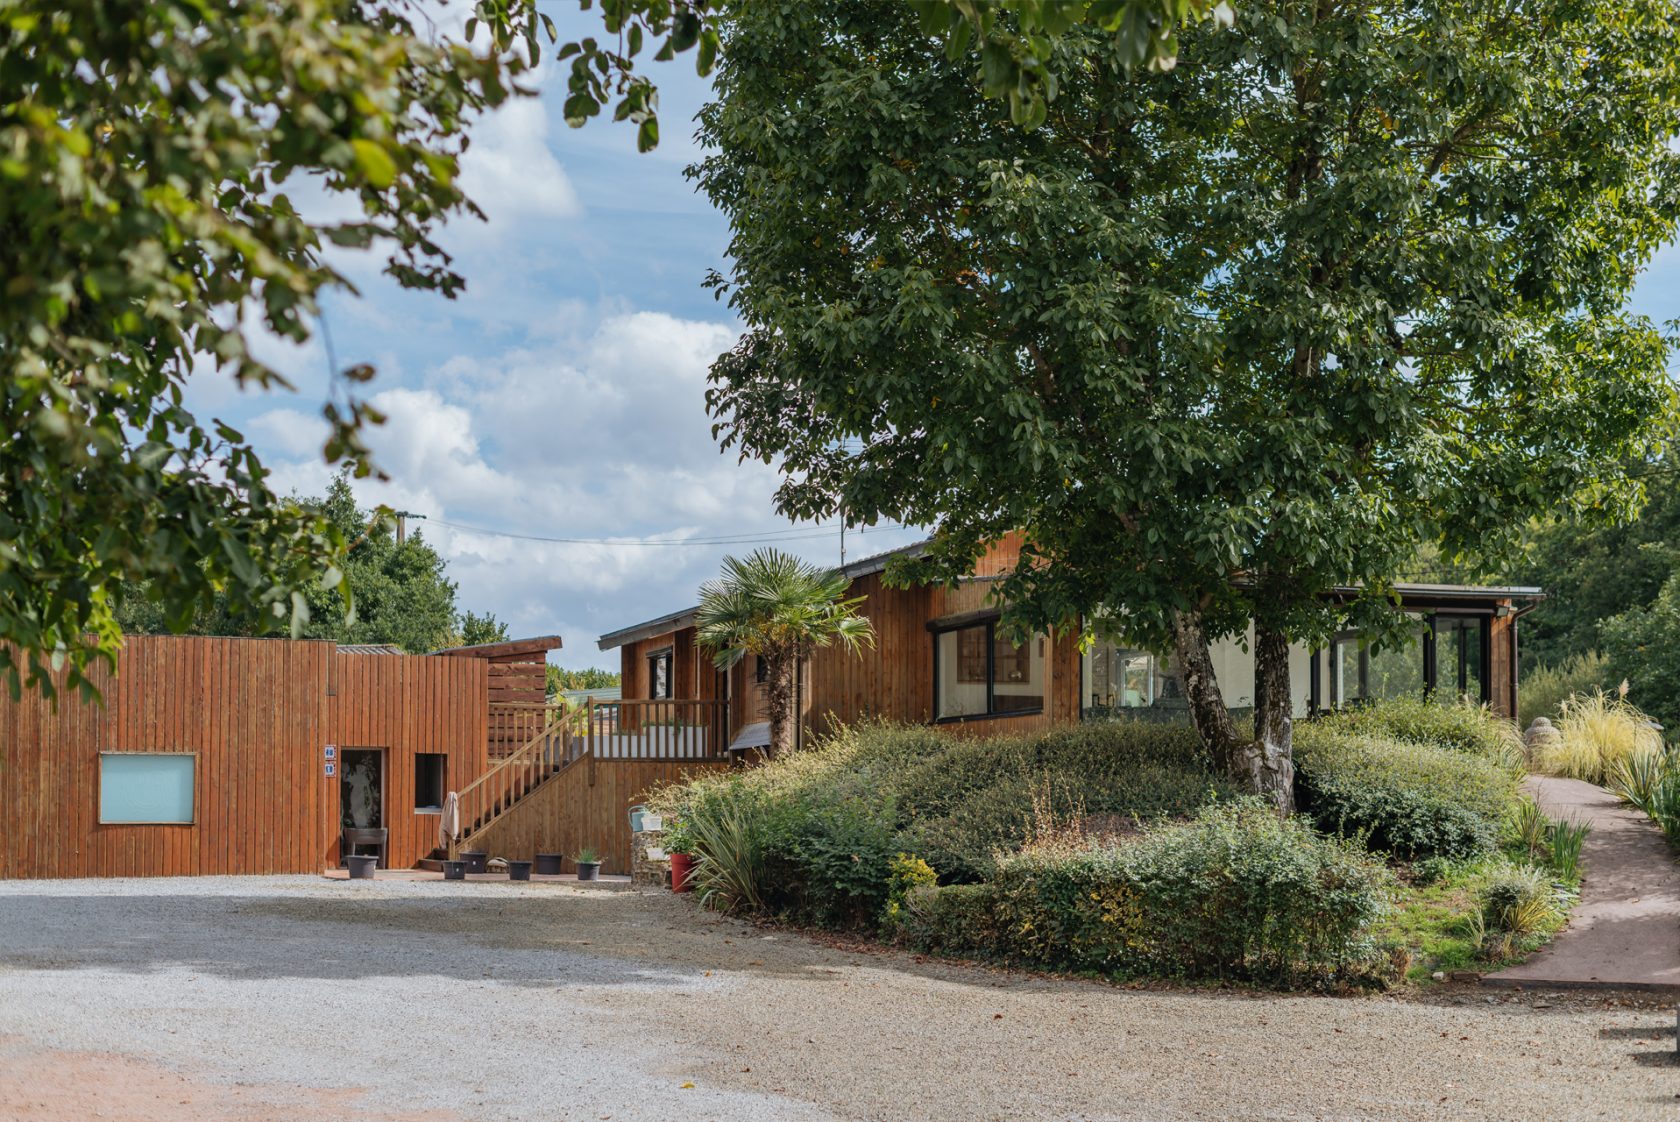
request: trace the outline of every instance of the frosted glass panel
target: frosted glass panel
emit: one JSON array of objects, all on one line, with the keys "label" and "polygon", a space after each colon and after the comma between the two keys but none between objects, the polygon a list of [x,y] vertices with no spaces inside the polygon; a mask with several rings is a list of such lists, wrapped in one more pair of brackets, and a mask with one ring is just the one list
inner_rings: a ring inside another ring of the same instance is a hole
[{"label": "frosted glass panel", "polygon": [[100,823],[193,823],[195,756],[171,754],[111,753],[100,756]]}]

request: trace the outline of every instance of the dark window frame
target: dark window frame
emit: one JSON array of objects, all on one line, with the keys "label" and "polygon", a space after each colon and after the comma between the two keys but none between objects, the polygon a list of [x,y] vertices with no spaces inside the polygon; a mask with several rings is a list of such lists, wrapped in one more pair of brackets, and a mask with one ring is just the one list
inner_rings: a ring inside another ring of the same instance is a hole
[{"label": "dark window frame", "polygon": [[[440,752],[415,752],[413,756],[414,776],[414,785],[413,792],[415,813],[440,813],[448,790],[448,753]],[[421,768],[423,761],[426,766],[436,768],[438,798],[436,802],[422,802]]]},{"label": "dark window frame", "polygon": [[[1044,713],[1044,700],[1042,691],[1037,695],[1038,705],[1032,708],[998,710],[996,704],[996,658],[997,628],[1000,614],[980,619],[966,618],[943,625],[928,624],[932,639],[933,673],[932,679],[934,724],[942,724],[1038,715]],[[983,627],[985,634],[986,670],[986,708],[984,713],[939,716],[940,706],[940,640],[944,635]],[[1042,637],[1036,634],[1029,639],[1029,643],[1037,641]],[[1031,655],[1030,650],[1028,656],[1030,666]]]},{"label": "dark window frame", "polygon": [[[1486,705],[1492,701],[1492,674],[1491,613],[1436,611],[1423,614],[1424,632],[1421,648],[1423,663],[1423,697],[1434,697],[1442,687],[1439,642],[1442,630],[1474,631],[1477,638],[1477,677],[1480,688],[1476,703]],[[1336,669],[1339,643],[1357,640],[1358,632],[1347,631],[1334,635],[1329,646],[1312,651],[1310,659],[1310,708],[1312,712],[1331,711],[1352,704],[1364,704],[1368,699],[1369,648],[1360,646],[1358,668],[1358,696],[1349,701],[1336,688]],[[1465,695],[1469,681],[1469,665],[1465,642],[1459,642],[1457,664],[1449,668],[1452,697]]]},{"label": "dark window frame", "polygon": [[[649,674],[648,695],[650,700],[667,700],[675,698],[674,665],[674,647],[669,646],[652,652],[646,656]],[[665,693],[659,693],[659,678],[657,667],[660,662],[665,662]]]}]

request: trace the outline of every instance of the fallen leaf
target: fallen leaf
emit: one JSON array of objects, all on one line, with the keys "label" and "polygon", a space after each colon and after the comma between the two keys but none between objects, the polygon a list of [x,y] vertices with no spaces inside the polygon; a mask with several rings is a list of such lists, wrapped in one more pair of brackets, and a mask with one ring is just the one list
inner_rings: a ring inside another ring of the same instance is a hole
[{"label": "fallen leaf", "polygon": [[680,1089],[693,1089],[696,1085],[692,1082],[685,1082],[680,1085]]}]

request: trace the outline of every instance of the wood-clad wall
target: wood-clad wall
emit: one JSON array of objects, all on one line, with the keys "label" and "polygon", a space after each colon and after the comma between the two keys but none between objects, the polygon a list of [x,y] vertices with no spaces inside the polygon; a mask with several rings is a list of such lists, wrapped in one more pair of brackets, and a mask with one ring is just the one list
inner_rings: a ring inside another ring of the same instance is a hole
[{"label": "wood-clad wall", "polygon": [[[384,750],[384,826],[388,830],[387,867],[411,867],[437,845],[438,813],[415,811],[415,754],[445,753],[445,790],[458,790],[483,774],[487,766],[488,692],[494,665],[486,660],[334,653],[327,702],[327,742],[338,746],[341,758],[346,749]],[[321,865],[339,863],[340,818],[336,818]],[[331,805],[338,816],[338,788],[334,785]]]},{"label": "wood-clad wall", "polygon": [[[454,789],[477,777],[485,766],[487,670],[484,662],[401,655],[339,654],[331,642],[201,637],[133,636],[119,655],[117,674],[95,673],[103,703],[63,694],[56,710],[33,691],[16,703],[0,699],[0,787],[9,818],[0,835],[0,878],[145,876],[314,872],[337,862],[341,826],[340,777],[325,776],[324,746],[383,749],[389,865],[410,866],[434,846],[437,816],[413,813],[414,752],[447,752],[447,782]],[[192,824],[100,825],[99,759],[102,752],[184,752],[196,756]]]},{"label": "wood-clad wall", "polygon": [[869,618],[875,631],[875,646],[855,654],[839,646],[820,649],[811,658],[803,695],[807,728],[818,736],[838,726],[873,719],[918,723],[932,720],[932,638],[925,625],[934,615],[932,607],[937,590],[932,588],[884,589],[880,574],[869,574],[854,580],[846,595],[867,597],[858,611]]},{"label": "wood-clad wall", "polygon": [[1517,661],[1515,616],[1495,616],[1490,621],[1489,633],[1490,691],[1490,706],[1494,712],[1512,719],[1517,719]]},{"label": "wood-clad wall", "polygon": [[537,852],[557,852],[566,855],[568,872],[580,847],[591,846],[601,854],[603,873],[630,873],[629,811],[655,789],[700,773],[732,766],[726,762],[690,761],[599,760],[585,756],[550,778],[475,838],[473,843],[491,856],[530,861]]},{"label": "wood-clad wall", "polygon": [[[324,689],[333,646],[328,643],[181,637],[132,637],[119,657],[118,674],[96,673],[104,704],[63,694],[57,710],[31,691],[18,702],[0,701],[0,743],[8,820],[0,842],[0,877],[142,876],[303,872],[320,869],[327,821],[337,815],[337,791],[322,778],[321,748],[325,741]],[[195,821],[189,825],[101,825],[98,821],[100,752],[189,752],[195,754]]]}]

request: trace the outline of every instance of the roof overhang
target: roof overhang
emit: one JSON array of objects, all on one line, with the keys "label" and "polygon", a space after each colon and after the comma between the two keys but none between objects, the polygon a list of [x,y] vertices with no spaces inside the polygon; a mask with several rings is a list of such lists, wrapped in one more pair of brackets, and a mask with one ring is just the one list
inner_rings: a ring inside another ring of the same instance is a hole
[{"label": "roof overhang", "polygon": [[446,648],[431,652],[432,656],[461,657],[488,659],[502,658],[524,654],[539,655],[562,647],[562,638],[558,634],[492,643]]},{"label": "roof overhang", "polygon": [[694,625],[699,606],[693,606],[601,636],[598,641],[599,650],[608,650],[680,630]]}]

